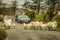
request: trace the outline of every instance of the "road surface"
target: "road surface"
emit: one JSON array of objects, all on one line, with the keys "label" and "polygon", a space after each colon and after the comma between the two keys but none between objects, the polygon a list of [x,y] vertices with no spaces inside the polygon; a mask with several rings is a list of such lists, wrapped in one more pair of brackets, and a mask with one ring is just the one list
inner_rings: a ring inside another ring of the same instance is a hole
[{"label": "road surface", "polygon": [[56,31],[49,31],[37,30],[25,30],[23,29],[23,25],[21,24],[17,24],[16,22],[16,28],[14,29],[10,29],[6,30],[6,31],[8,35],[9,36],[5,39],[8,40],[60,40],[60,32]]}]

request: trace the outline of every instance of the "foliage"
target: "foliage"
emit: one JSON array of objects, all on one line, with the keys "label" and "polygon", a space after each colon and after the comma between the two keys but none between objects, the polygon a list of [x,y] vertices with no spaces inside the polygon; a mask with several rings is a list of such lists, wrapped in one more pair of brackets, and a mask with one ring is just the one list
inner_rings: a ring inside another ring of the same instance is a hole
[{"label": "foliage", "polygon": [[57,28],[60,29],[60,23],[59,21],[58,26]]},{"label": "foliage", "polygon": [[4,12],[2,12],[4,16],[5,15],[13,15],[13,13],[11,9],[7,8],[6,7]]},{"label": "foliage", "polygon": [[60,22],[60,18],[59,15],[55,15],[52,19],[52,21],[55,21]]},{"label": "foliage", "polygon": [[46,15],[42,13],[42,14],[39,15],[39,14],[35,16],[35,17],[34,21],[38,21],[36,20],[40,21],[44,21],[44,16]]},{"label": "foliage", "polygon": [[7,3],[3,3],[2,0],[0,2],[0,14],[3,15],[10,14],[7,12],[10,12],[9,6],[7,9],[6,5],[7,7]]},{"label": "foliage", "polygon": [[53,17],[55,15],[53,14],[54,12],[54,8],[52,6],[48,9],[47,14],[50,18],[50,22]]},{"label": "foliage", "polygon": [[17,9],[17,1],[15,0],[13,1],[12,2],[12,6],[11,7],[12,11],[14,14],[15,16],[15,12]]},{"label": "foliage", "polygon": [[0,23],[3,19],[4,18],[0,16]]},{"label": "foliage", "polygon": [[44,20],[44,22],[49,22],[50,20],[50,16],[47,14],[46,13]]},{"label": "foliage", "polygon": [[[55,12],[56,0],[49,0],[50,4],[49,2],[50,7],[48,9],[47,13],[50,18],[50,22],[53,17],[55,15],[53,13]],[[57,10],[56,9],[56,11],[57,11]]]},{"label": "foliage", "polygon": [[0,40],[2,40],[6,38],[7,36],[7,34],[4,30],[0,29]]},{"label": "foliage", "polygon": [[31,4],[31,2],[26,0],[23,5],[23,7],[26,7],[24,8],[34,10],[39,13],[39,11],[40,9],[45,10],[45,5],[41,6],[40,7],[40,2],[38,1],[44,1],[42,0],[31,0],[32,2]]},{"label": "foliage", "polygon": [[29,1],[25,1],[23,5],[22,6],[26,8],[29,8],[30,7],[29,3],[31,3]]},{"label": "foliage", "polygon": [[33,11],[26,11],[25,16],[26,14],[29,18],[30,16],[30,18],[32,21],[35,17],[35,12]]}]

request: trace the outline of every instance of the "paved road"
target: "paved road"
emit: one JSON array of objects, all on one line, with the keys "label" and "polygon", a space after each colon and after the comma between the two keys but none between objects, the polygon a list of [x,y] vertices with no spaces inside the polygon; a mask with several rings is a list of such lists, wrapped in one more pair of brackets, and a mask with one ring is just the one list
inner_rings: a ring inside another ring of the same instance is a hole
[{"label": "paved road", "polygon": [[6,30],[6,31],[8,35],[8,36],[6,40],[60,40],[60,32],[56,31],[49,31],[37,30],[25,30],[23,29],[23,25],[21,24],[16,24],[16,29],[10,29]]}]

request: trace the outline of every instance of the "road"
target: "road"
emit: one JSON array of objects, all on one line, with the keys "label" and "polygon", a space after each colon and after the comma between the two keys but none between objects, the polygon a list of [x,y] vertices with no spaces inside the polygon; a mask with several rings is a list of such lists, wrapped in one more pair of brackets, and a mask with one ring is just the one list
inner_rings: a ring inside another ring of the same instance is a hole
[{"label": "road", "polygon": [[49,31],[37,30],[25,30],[23,29],[23,25],[21,24],[17,24],[16,22],[16,28],[14,29],[10,29],[6,30],[6,31],[8,35],[9,36],[5,39],[8,40],[60,40],[60,32],[56,31]]}]

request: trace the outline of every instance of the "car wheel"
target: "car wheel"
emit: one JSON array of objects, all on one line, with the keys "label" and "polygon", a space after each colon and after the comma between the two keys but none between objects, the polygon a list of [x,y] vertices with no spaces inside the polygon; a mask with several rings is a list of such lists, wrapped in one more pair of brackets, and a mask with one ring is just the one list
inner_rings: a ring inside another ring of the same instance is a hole
[{"label": "car wheel", "polygon": [[17,22],[18,23],[19,23],[18,19]]}]

